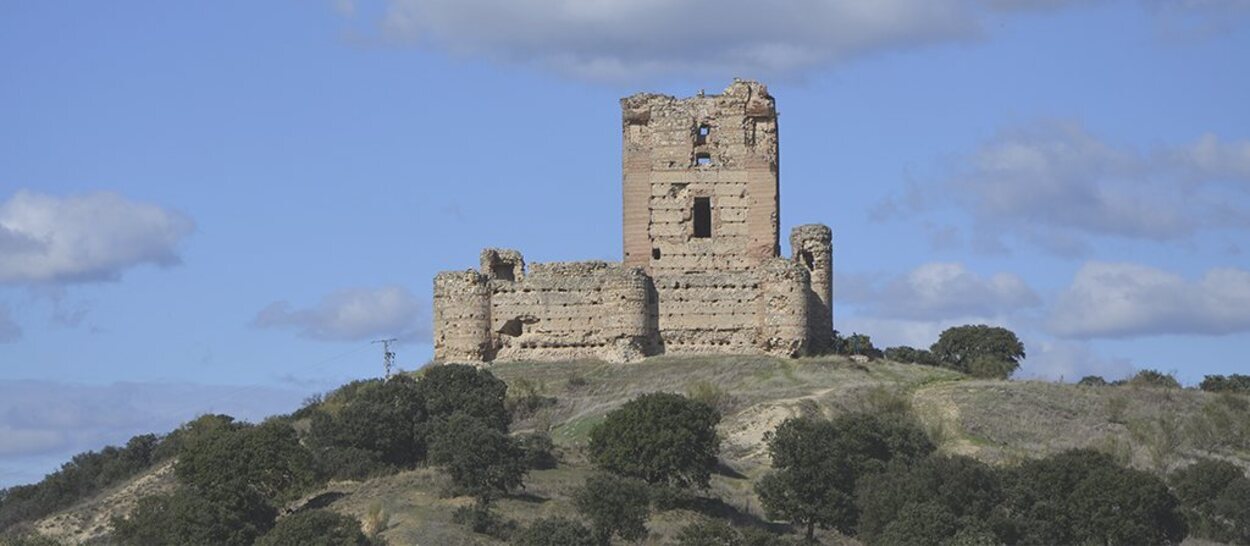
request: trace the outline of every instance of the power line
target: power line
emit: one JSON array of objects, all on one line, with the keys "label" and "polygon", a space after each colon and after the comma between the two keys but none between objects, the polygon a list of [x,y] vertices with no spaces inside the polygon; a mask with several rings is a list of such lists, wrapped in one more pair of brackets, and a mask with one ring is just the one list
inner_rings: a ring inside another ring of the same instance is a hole
[{"label": "power line", "polygon": [[372,344],[382,343],[384,350],[383,358],[384,368],[384,377],[388,380],[391,376],[394,363],[395,353],[390,350],[390,344],[397,341],[397,338],[389,338],[371,341]]}]

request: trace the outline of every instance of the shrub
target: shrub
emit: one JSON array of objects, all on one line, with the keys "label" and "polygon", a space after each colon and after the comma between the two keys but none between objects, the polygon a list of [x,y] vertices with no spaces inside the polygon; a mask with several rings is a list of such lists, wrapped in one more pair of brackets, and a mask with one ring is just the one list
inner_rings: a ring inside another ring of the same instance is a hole
[{"label": "shrub", "polygon": [[535,521],[523,530],[515,534],[512,541],[512,546],[596,546],[596,542],[587,528],[579,522],[568,518],[542,518]]},{"label": "shrub", "polygon": [[1151,369],[1145,369],[1140,371],[1127,381],[1127,385],[1134,387],[1159,388],[1172,389],[1180,389],[1181,386],[1174,376]]},{"label": "shrub", "polygon": [[898,362],[935,366],[941,365],[940,361],[928,350],[918,349],[908,346],[899,346],[885,349],[884,354],[885,358]]},{"label": "shrub", "polygon": [[1003,497],[999,477],[992,468],[971,458],[932,456],[910,467],[896,462],[889,471],[868,476],[859,482],[856,494],[856,503],[861,513],[858,528],[862,539],[869,543],[894,544],[944,544],[953,541],[958,534],[964,540],[987,538],[997,539],[985,524]]},{"label": "shrub", "polygon": [[985,325],[966,325],[949,328],[942,332],[938,340],[930,349],[934,356],[945,366],[979,377],[1006,378],[1019,367],[1019,360],[1025,357],[1025,350],[1015,333],[1004,328]]},{"label": "shrub", "polygon": [[515,380],[509,389],[506,404],[507,409],[512,419],[521,420],[530,417],[542,409],[553,406],[557,402],[556,398],[543,395],[543,386],[526,378]]},{"label": "shrub", "polygon": [[676,394],[653,393],[642,395],[608,414],[605,420],[590,431],[589,451],[590,459],[598,468],[626,476],[638,478],[652,484],[669,484],[683,487],[707,485],[712,471],[716,467],[720,441],[714,428],[721,418],[716,410],[707,405]]},{"label": "shrub", "polygon": [[1182,510],[1192,535],[1210,540],[1235,544],[1250,544],[1250,480],[1239,467],[1226,461],[1202,460],[1172,473],[1169,480],[1182,505]]},{"label": "shrub", "polygon": [[473,532],[493,537],[502,540],[507,540],[515,530],[517,526],[515,522],[504,518],[492,510],[488,504],[479,502],[469,506],[463,506],[458,508],[453,512],[452,521],[470,528]]},{"label": "shrub", "polygon": [[713,408],[722,413],[726,412],[732,404],[733,398],[729,392],[716,385],[706,381],[699,381],[690,386],[687,390],[686,396],[692,400],[703,403]]},{"label": "shrub", "polygon": [[301,445],[294,429],[286,423],[270,422],[256,426],[231,424],[223,427],[211,427],[207,430],[198,431],[182,445],[175,468],[175,473],[180,482],[202,492],[252,490],[257,492],[269,501],[291,500],[320,482],[316,465],[310,452]]},{"label": "shrub", "polygon": [[1218,375],[1206,375],[1198,387],[1203,391],[1229,393],[1250,394],[1250,375],[1233,374],[1228,376]]},{"label": "shrub", "polygon": [[467,365],[448,364],[427,367],[417,384],[425,404],[426,413],[431,420],[444,420],[457,413],[465,414],[474,417],[484,424],[501,432],[506,432],[510,423],[510,414],[506,405],[507,384],[486,370]]},{"label": "shrub", "polygon": [[833,421],[810,418],[789,418],[766,437],[774,471],[757,481],[756,490],[769,518],[790,521],[805,526],[808,539],[813,539],[815,528],[834,528],[849,534],[857,525],[858,513],[853,501],[857,479],[883,471],[892,460],[913,461],[923,457],[935,449],[922,430],[911,421],[899,417],[862,413],[842,415]]},{"label": "shrub", "polygon": [[605,473],[597,473],[587,478],[583,486],[575,492],[573,500],[578,510],[591,524],[593,535],[597,543],[607,545],[613,536],[619,536],[622,540],[633,541],[643,538],[647,533],[646,524],[649,509],[648,487],[641,481]]},{"label": "shrub", "polygon": [[201,494],[187,487],[181,487],[170,494],[143,497],[128,517],[114,517],[111,523],[113,528],[112,539],[120,545],[147,546],[157,544],[248,546],[272,527],[276,511],[262,496],[251,490],[215,490],[210,494]]},{"label": "shrub", "polygon": [[255,546],[368,546],[371,541],[362,533],[360,522],[351,517],[324,510],[308,510],[295,513],[278,521],[271,530],[256,541]]},{"label": "shrub", "polygon": [[376,459],[384,463],[400,467],[410,466],[423,460],[426,448],[423,427],[428,415],[423,391],[410,376],[396,375],[387,380],[376,380],[352,383],[338,390],[313,414],[309,436],[310,445],[321,448],[348,448],[376,453]]},{"label": "shrub", "polygon": [[1100,387],[1107,386],[1108,382],[1101,376],[1092,375],[1083,377],[1077,384],[1083,386]]},{"label": "shrub", "polygon": [[870,336],[863,334],[856,333],[844,338],[835,330],[833,334],[832,349],[835,354],[850,356],[855,355],[865,356],[871,358],[881,358],[885,354],[873,345]]},{"label": "shrub", "polygon": [[999,519],[1000,536],[1008,543],[1033,544],[1176,544],[1186,536],[1186,527],[1179,510],[1179,502],[1159,479],[1151,474],[1118,466],[1108,455],[1088,450],[1070,450],[1044,459],[1029,461],[1005,472],[1004,481],[1006,496],[1003,511],[1011,517]]},{"label": "shrub", "polygon": [[397,469],[393,465],[383,462],[380,455],[376,452],[360,448],[333,446],[317,449],[313,453],[319,471],[322,475],[332,479],[361,481],[376,477],[393,473]]},{"label": "shrub", "polygon": [[450,476],[454,484],[467,493],[476,497],[484,504],[521,486],[524,477],[527,472],[522,451],[510,437],[472,415],[456,413],[434,429],[430,446],[430,461],[443,467]]},{"label": "shrub", "polygon": [[783,546],[791,543],[782,538],[762,530],[751,528],[735,528],[724,522],[717,520],[707,519],[687,525],[678,533],[676,545],[681,546]]},{"label": "shrub", "polygon": [[558,459],[555,446],[548,434],[539,432],[518,435],[514,440],[522,453],[522,463],[527,469],[537,470],[552,469],[557,467]]}]

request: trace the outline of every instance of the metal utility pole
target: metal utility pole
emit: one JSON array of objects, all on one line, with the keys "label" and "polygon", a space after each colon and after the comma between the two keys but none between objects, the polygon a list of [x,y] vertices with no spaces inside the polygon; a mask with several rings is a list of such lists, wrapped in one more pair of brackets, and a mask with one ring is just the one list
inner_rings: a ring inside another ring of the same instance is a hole
[{"label": "metal utility pole", "polygon": [[372,341],[373,344],[382,343],[384,348],[384,377],[387,379],[391,378],[394,361],[395,353],[390,350],[390,344],[397,341],[397,338],[390,338],[388,339],[381,339]]}]

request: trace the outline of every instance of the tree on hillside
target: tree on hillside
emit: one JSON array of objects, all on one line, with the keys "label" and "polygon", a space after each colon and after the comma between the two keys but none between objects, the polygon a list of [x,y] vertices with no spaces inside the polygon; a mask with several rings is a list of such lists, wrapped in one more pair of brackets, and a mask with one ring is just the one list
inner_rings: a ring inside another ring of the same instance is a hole
[{"label": "tree on hillside", "polygon": [[512,546],[598,546],[590,530],[581,523],[575,520],[566,518],[540,518],[515,535],[512,540]]},{"label": "tree on hillside", "polygon": [[256,426],[226,426],[198,432],[181,446],[174,472],[180,482],[206,495],[218,491],[235,492],[245,490],[255,491],[270,502],[286,501],[296,497],[320,482],[317,469],[310,453],[300,443],[295,431],[289,424],[281,422],[269,422]]},{"label": "tree on hillside", "polygon": [[1182,509],[1191,532],[1194,536],[1232,544],[1250,544],[1250,481],[1241,468],[1226,461],[1205,459],[1171,473],[1169,480],[1182,505]]},{"label": "tree on hillside", "polygon": [[617,536],[626,541],[637,541],[647,534],[646,523],[649,511],[649,496],[646,484],[638,480],[605,473],[596,473],[587,478],[583,486],[574,493],[574,503],[578,510],[591,524],[595,542],[604,545],[609,544],[612,536]]},{"label": "tree on hillside", "polygon": [[430,461],[445,468],[455,485],[476,498],[485,506],[495,499],[521,486],[527,471],[524,452],[510,437],[473,416],[457,412],[445,421],[437,424],[431,433]]},{"label": "tree on hillside", "polygon": [[1250,394],[1250,375],[1238,374],[1232,374],[1228,376],[1220,375],[1206,375],[1198,387],[1202,390],[1209,392],[1225,392],[1246,394]]},{"label": "tree on hillside", "polygon": [[172,493],[141,498],[128,516],[113,518],[111,539],[122,546],[178,545],[212,546],[248,546],[272,527],[277,512],[258,492],[248,489],[234,489],[234,485],[206,493],[182,486]]},{"label": "tree on hillside", "polygon": [[309,442],[322,455],[328,450],[340,449],[361,450],[374,454],[378,460],[394,466],[409,466],[424,459],[426,446],[422,427],[427,419],[426,404],[422,389],[418,387],[417,381],[406,375],[397,375],[388,379],[353,383],[333,394],[329,400],[312,413]]},{"label": "tree on hillside", "polygon": [[352,517],[325,510],[304,510],[280,519],[272,529],[255,542],[255,546],[368,546],[372,543],[361,530],[360,522]]},{"label": "tree on hillside", "polygon": [[1169,389],[1178,389],[1182,388],[1178,380],[1172,374],[1166,373],[1151,369],[1142,369],[1127,381],[1128,385],[1134,387],[1158,388]]},{"label": "tree on hillside", "polygon": [[511,418],[506,402],[507,384],[486,370],[467,365],[448,364],[427,367],[417,383],[424,401],[426,413],[431,420],[447,419],[457,412],[475,417],[485,424],[502,432],[507,432]]},{"label": "tree on hillside", "polygon": [[813,539],[815,528],[835,528],[845,533],[853,532],[858,520],[858,512],[854,503],[855,485],[860,478],[883,471],[891,461],[916,461],[934,450],[926,435],[913,423],[900,417],[860,413],[841,415],[832,421],[805,417],[787,419],[766,437],[774,471],[757,481],[756,490],[769,518],[790,521],[805,526],[808,539]]},{"label": "tree on hillside", "polygon": [[870,544],[949,544],[958,537],[965,542],[996,544],[1001,543],[988,524],[1003,495],[997,473],[988,465],[967,457],[931,456],[911,466],[895,462],[888,471],[864,477],[857,485],[856,503],[861,512],[858,528],[860,538]]},{"label": "tree on hillside", "polygon": [[1089,450],[1071,450],[1043,459],[1028,461],[1004,472],[1005,501],[1003,507],[1005,516],[999,520],[1001,537],[1008,544],[1098,544],[1121,545],[1154,544],[1178,544],[1186,536],[1186,527],[1179,510],[1179,503],[1162,481],[1149,473],[1121,467],[1108,455]]},{"label": "tree on hillside", "polygon": [[985,325],[966,325],[949,328],[943,332],[930,350],[937,359],[949,367],[978,377],[997,378],[1005,379],[1019,367],[1019,360],[1026,356],[1024,346],[1013,332],[1004,328]]},{"label": "tree on hillside", "polygon": [[608,414],[605,420],[590,431],[589,458],[598,468],[624,476],[639,478],[651,484],[668,484],[680,487],[706,486],[717,463],[719,441],[715,428],[721,417],[712,407],[677,394],[653,393],[642,395]]}]

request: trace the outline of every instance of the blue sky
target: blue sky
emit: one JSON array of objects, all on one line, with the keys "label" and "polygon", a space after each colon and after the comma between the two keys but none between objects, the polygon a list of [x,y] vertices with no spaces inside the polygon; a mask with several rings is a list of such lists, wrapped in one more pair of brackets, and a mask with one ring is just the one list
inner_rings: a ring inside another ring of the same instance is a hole
[{"label": "blue sky", "polygon": [[161,2],[59,3],[24,1],[0,3],[0,425],[0,486],[32,481],[79,451],[170,428],[204,411],[254,418],[295,408],[303,396],[382,371],[376,337],[400,336],[399,365],[412,370],[429,359],[430,282],[436,271],[474,267],[482,246],[520,248],[530,261],[620,258],[620,97],[645,89],[680,95],[723,89],[736,75],[767,81],[782,113],[782,225],[823,222],[835,231],[835,322],[840,331],[869,333],[879,345],[928,345],[947,326],[972,322],[1002,323],[1022,335],[1029,355],[1019,376],[1073,380],[1090,372],[1118,378],[1143,367],[1172,371],[1191,385],[1207,374],[1247,372],[1250,335],[1250,4],[1244,0],[797,0],[772,6],[743,0],[606,0],[578,3],[543,0],[288,1],[193,4]]}]

